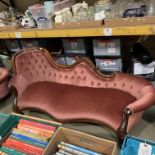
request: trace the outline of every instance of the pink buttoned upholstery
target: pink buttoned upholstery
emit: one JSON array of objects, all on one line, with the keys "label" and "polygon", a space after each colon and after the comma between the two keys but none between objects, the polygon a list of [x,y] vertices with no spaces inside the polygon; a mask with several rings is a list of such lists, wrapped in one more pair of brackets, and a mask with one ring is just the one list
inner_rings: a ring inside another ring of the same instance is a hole
[{"label": "pink buttoned upholstery", "polygon": [[7,95],[9,91],[8,86],[8,77],[9,73],[7,69],[3,67],[0,67],[0,99],[1,99]]},{"label": "pink buttoned upholstery", "polygon": [[46,50],[42,49],[28,49],[19,54],[15,55],[13,59],[15,75],[10,81],[10,85],[16,89],[17,93],[17,105],[20,111],[27,109],[33,109],[45,112],[62,122],[77,121],[81,120],[86,121],[107,125],[116,131],[119,127],[121,123],[122,119],[123,110],[129,108],[133,113],[129,120],[128,126],[128,130],[132,128],[133,125],[137,123],[144,111],[146,109],[153,105],[155,101],[155,91],[149,82],[141,78],[132,75],[121,73],[115,73],[113,76],[109,77],[103,75],[94,69],[96,68],[87,59],[80,60],[74,65],[67,67],[61,66],[55,63]]}]

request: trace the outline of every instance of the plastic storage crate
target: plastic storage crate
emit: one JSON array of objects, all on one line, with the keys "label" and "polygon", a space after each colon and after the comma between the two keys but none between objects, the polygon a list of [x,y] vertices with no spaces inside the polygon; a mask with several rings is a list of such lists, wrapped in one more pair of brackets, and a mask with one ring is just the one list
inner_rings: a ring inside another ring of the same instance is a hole
[{"label": "plastic storage crate", "polygon": [[107,56],[112,57],[110,56],[116,57],[120,57],[121,55],[121,46],[120,39],[107,39],[109,40],[103,39],[93,39],[93,46],[94,56]]},{"label": "plastic storage crate", "polygon": [[118,71],[122,71],[122,60],[120,59],[101,59],[97,58],[95,59],[96,65],[96,67],[100,69],[101,71],[110,72]]},{"label": "plastic storage crate", "polygon": [[77,57],[66,57],[66,63],[67,65],[71,65],[75,63],[77,59],[75,58]]},{"label": "plastic storage crate", "polygon": [[0,61],[3,63],[1,64],[5,66],[3,67],[6,67],[9,71],[12,67],[11,57],[10,59],[10,57],[6,55],[0,54]]},{"label": "plastic storage crate", "polygon": [[[120,155],[141,155],[139,154],[144,155],[150,155],[150,154],[153,155],[155,154],[155,142],[152,142],[152,141],[140,138],[128,135],[125,138],[122,146]],[[151,148],[151,152],[149,151],[149,154],[148,152],[147,150],[150,150],[149,148]]]},{"label": "plastic storage crate", "polygon": [[5,39],[6,48],[7,48],[9,52],[14,53],[19,52],[21,48],[20,45],[19,40],[15,39],[7,39],[6,41]]},{"label": "plastic storage crate", "polygon": [[39,44],[37,40],[35,39],[36,40],[32,39],[21,39],[20,41],[22,48],[28,48],[35,47],[39,47]]},{"label": "plastic storage crate", "polygon": [[49,20],[46,14],[46,11],[44,5],[33,5],[35,6],[30,6],[29,9],[32,15],[35,19],[37,23],[37,27],[40,28],[51,28],[52,26],[52,21],[50,18]]},{"label": "plastic storage crate", "polygon": [[53,56],[53,59],[58,63],[62,65],[67,65],[65,56]]},{"label": "plastic storage crate", "polygon": [[65,53],[68,54],[84,54],[85,55],[86,54],[85,41],[84,39],[80,38],[70,38],[68,39],[63,39],[62,42],[63,40],[63,45]]}]

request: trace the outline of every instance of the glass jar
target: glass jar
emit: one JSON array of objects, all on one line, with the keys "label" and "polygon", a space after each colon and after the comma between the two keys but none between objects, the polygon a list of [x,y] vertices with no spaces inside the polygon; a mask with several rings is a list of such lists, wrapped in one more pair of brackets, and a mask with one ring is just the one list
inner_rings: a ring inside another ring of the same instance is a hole
[{"label": "glass jar", "polygon": [[147,3],[147,16],[154,16],[155,14],[155,0],[149,0],[151,1]]},{"label": "glass jar", "polygon": [[95,20],[95,10],[94,6],[90,6],[88,9],[88,20]]},{"label": "glass jar", "polygon": [[72,14],[70,10],[70,8],[66,8],[65,10],[66,18],[66,22],[70,22],[72,18]]}]

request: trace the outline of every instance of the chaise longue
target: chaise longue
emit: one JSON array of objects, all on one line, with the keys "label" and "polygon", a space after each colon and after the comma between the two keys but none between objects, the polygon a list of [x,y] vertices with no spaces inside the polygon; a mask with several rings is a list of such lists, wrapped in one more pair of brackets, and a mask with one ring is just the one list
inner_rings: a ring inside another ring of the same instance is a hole
[{"label": "chaise longue", "polygon": [[139,77],[123,73],[116,72],[111,75],[102,75],[88,59],[80,59],[74,64],[67,67],[56,63],[50,55],[49,52],[42,48],[31,48],[29,49],[25,49],[14,56],[12,61],[13,63],[14,75],[8,85],[14,90],[15,98],[13,105],[13,111],[17,113],[21,113],[25,110],[34,110],[46,113],[58,120],[62,122],[71,122],[78,121],[93,122],[102,125],[106,125],[115,131],[119,139],[123,139],[128,132],[138,121],[141,117],[144,111],[155,103],[155,90],[149,82]]}]

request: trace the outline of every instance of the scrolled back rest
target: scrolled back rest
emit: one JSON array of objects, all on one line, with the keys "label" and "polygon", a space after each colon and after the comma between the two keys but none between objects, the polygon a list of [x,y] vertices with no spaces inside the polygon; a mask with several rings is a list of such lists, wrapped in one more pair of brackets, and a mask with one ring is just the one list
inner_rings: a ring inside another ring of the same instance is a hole
[{"label": "scrolled back rest", "polygon": [[13,57],[14,70],[16,74],[21,75],[22,75],[27,78],[29,82],[32,83],[36,81],[46,81],[46,77],[48,81],[48,77],[47,73],[51,70],[51,66],[50,62],[48,58],[44,52],[44,50],[40,48],[32,48],[34,49],[29,49],[23,50],[19,53]]},{"label": "scrolled back rest", "polygon": [[68,67],[56,64],[49,54],[45,49],[39,48],[32,48],[34,49],[29,49],[22,51],[18,54],[13,57],[14,70],[16,74],[19,74],[24,76],[25,77],[32,83],[36,81],[50,81],[60,83],[70,84],[80,86],[97,87],[104,86],[103,82],[108,80],[112,80],[109,76],[107,77],[101,77],[100,73],[98,73],[94,70],[95,66],[92,63],[85,59],[84,60],[80,60],[75,64],[71,66],[68,66]]},{"label": "scrolled back rest", "polygon": [[142,88],[146,85],[148,85],[148,82],[140,78],[126,74],[120,73],[115,73],[111,76],[107,76],[102,74],[96,70],[94,65],[89,61],[85,59],[77,61],[77,63],[73,65],[68,67],[56,64],[49,54],[45,49],[39,48],[36,48],[32,49],[28,49],[25,51],[15,56],[13,61],[14,63],[14,69],[17,74],[21,74],[29,80],[29,84],[38,81],[50,81],[60,83],[75,85],[79,86],[83,86],[99,88],[110,88],[119,89],[127,92],[131,94],[135,97],[138,98],[141,96],[141,92]]}]

